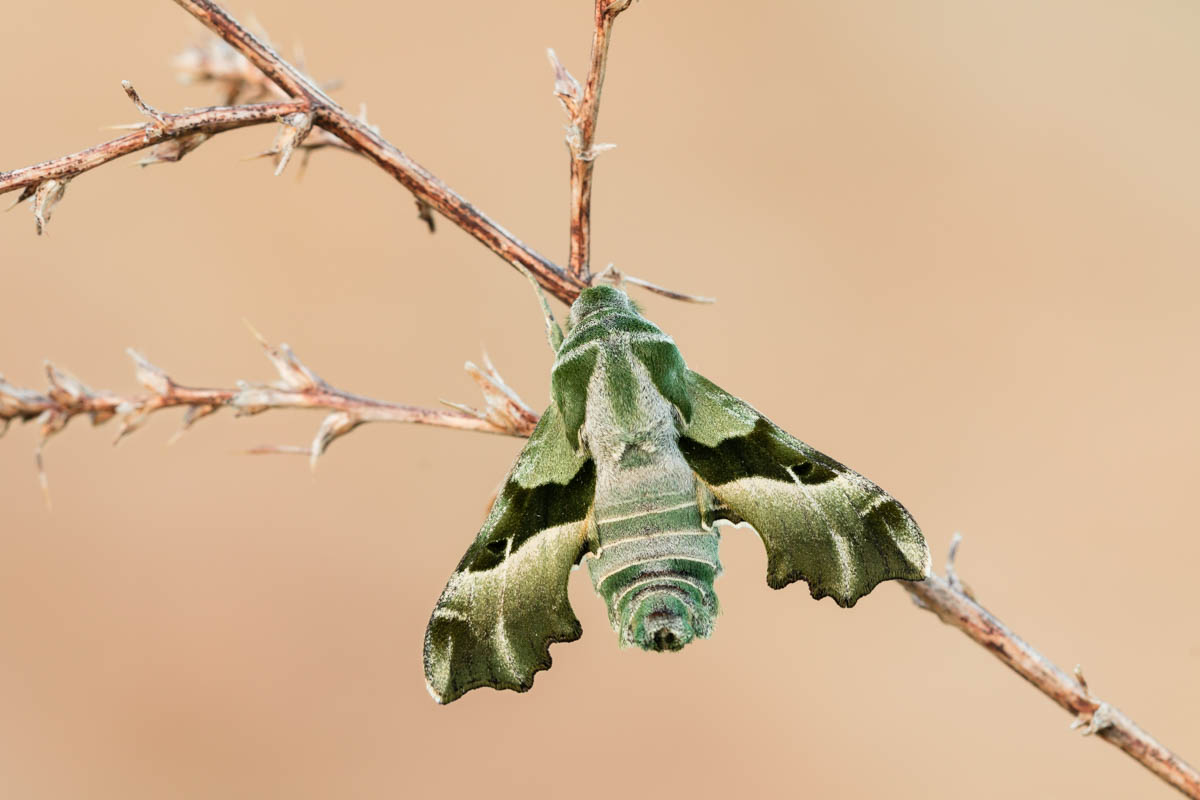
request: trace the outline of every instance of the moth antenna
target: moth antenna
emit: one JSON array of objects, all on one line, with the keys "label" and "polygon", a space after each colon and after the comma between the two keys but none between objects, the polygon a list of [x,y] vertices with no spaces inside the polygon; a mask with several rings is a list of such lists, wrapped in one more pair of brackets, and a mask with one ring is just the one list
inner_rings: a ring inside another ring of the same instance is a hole
[{"label": "moth antenna", "polygon": [[544,315],[548,340],[555,353],[559,351],[564,339],[564,335],[562,330],[553,314],[544,291],[532,273],[522,265],[514,261],[513,265],[530,281],[540,301]]},{"label": "moth antenna", "polygon": [[716,298],[687,294],[666,288],[642,279],[624,274],[611,262],[605,269],[595,274],[592,278],[592,286],[601,281],[606,282],[623,291],[627,291],[625,284],[636,285],[649,291],[679,301],[703,304],[716,303]]}]

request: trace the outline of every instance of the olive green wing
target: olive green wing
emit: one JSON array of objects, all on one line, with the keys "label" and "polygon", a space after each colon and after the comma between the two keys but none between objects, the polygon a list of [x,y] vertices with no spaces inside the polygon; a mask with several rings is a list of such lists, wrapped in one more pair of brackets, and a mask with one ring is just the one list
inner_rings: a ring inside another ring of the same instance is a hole
[{"label": "olive green wing", "polygon": [[848,608],[882,581],[890,579],[923,580],[929,573],[930,556],[920,529],[903,506],[871,481],[789,435],[743,401],[721,389],[697,373],[689,372],[694,418],[683,429],[679,444],[690,466],[717,498],[713,518],[751,524],[760,535],[768,555],[768,584],[776,590],[797,580],[806,581],[814,598],[832,596],[839,605]]},{"label": "olive green wing", "polygon": [[594,493],[596,469],[586,454],[577,454],[567,441],[562,419],[555,406],[551,404],[516,461],[478,535],[455,570],[436,605],[425,635],[424,664],[429,691],[439,703],[449,703],[472,689],[485,686],[520,691],[531,689],[535,672],[551,667],[550,643],[578,640],[583,630],[568,602],[567,581],[572,569],[588,550],[587,530]]}]

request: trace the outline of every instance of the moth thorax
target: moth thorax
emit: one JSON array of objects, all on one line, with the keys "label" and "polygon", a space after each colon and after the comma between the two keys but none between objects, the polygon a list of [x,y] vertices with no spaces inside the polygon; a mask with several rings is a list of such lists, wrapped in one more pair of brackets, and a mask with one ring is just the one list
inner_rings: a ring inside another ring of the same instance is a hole
[{"label": "moth thorax", "polygon": [[661,533],[637,549],[658,551],[660,557],[647,560],[647,552],[638,553],[617,543],[589,561],[589,567],[596,589],[607,601],[610,621],[619,635],[621,645],[662,652],[678,650],[696,638],[708,638],[712,632],[718,605],[713,583],[720,570],[717,553],[718,539],[714,531],[697,530],[689,533]]}]

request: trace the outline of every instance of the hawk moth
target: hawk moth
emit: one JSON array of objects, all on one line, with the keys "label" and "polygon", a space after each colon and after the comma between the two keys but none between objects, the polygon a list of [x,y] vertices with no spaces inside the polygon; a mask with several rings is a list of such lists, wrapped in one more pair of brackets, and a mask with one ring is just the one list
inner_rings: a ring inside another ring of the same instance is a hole
[{"label": "hawk moth", "polygon": [[570,309],[565,339],[543,298],[550,341],[556,353],[551,382],[552,400],[505,481],[479,533],[454,572],[435,607],[425,635],[424,660],[428,689],[438,703],[448,703],[477,687],[528,691],[537,671],[550,668],[549,644],[577,640],[583,632],[566,595],[568,574],[588,555],[592,583],[604,600],[621,645],[672,652],[711,634],[718,605],[712,582],[719,574],[717,521],[746,522],[758,532],[768,554],[767,585],[777,589],[804,579],[814,599],[829,596],[847,608],[885,579],[921,580],[928,575],[930,556],[920,530],[901,504],[867,479],[789,435],[743,401],[688,368],[673,340],[643,316],[624,292],[608,285],[585,288]]}]

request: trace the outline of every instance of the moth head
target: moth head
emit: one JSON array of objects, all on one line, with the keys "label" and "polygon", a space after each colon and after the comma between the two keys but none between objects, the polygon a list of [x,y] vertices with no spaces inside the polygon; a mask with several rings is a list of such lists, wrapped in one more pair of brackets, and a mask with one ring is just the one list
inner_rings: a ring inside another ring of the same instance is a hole
[{"label": "moth head", "polygon": [[600,285],[587,288],[582,291],[571,307],[567,323],[567,329],[568,333],[586,318],[597,313],[614,310],[634,313],[638,313],[636,307],[624,292],[614,287],[605,285]]}]

